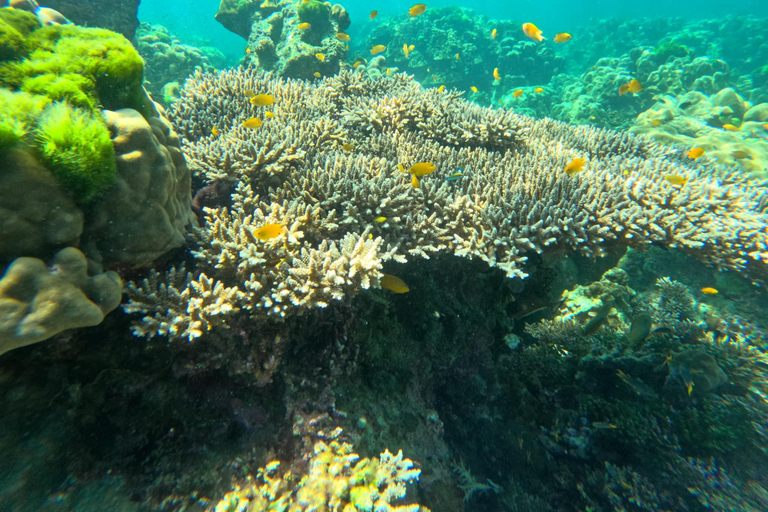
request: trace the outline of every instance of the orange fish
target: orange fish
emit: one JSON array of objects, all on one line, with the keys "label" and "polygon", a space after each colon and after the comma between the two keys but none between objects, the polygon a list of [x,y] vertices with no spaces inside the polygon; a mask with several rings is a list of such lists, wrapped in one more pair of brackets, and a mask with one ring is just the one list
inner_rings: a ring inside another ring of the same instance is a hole
[{"label": "orange fish", "polygon": [[570,176],[572,176],[576,174],[582,170],[586,163],[586,162],[583,158],[579,157],[574,159],[564,167],[564,172]]},{"label": "orange fish", "polygon": [[349,41],[350,40],[350,36],[348,34],[341,32],[339,33],[337,33],[335,37],[339,40],[345,42]]},{"label": "orange fish", "polygon": [[555,43],[563,43],[568,41],[572,38],[571,34],[567,33],[557,33],[554,37],[553,39]]},{"label": "orange fish", "polygon": [[542,35],[542,31],[538,27],[532,23],[525,23],[522,25],[522,29],[526,36],[530,38],[535,41],[540,42],[545,39]]},{"label": "orange fish", "polygon": [[725,124],[721,127],[725,130],[730,131],[739,131],[739,128],[732,124]]},{"label": "orange fish", "polygon": [[372,10],[369,15],[369,17],[372,21],[378,15],[378,11],[376,10]]},{"label": "orange fish", "polygon": [[491,33],[491,38],[494,39],[496,38],[497,34],[498,33],[496,28],[494,28]]},{"label": "orange fish", "polygon": [[370,51],[373,56],[377,55],[385,51],[387,46],[380,44],[373,46]]},{"label": "orange fish", "polygon": [[533,92],[539,94],[544,92],[544,89],[541,87],[536,87]]},{"label": "orange fish", "polygon": [[518,98],[523,95],[523,90],[521,89],[516,89],[512,94],[514,98]]},{"label": "orange fish", "polygon": [[427,4],[415,4],[410,8],[408,12],[411,17],[414,17],[423,14],[427,8]]},{"label": "orange fish", "polygon": [[500,74],[498,68],[494,68],[493,72],[493,76],[495,80],[500,81],[501,79]]},{"label": "orange fish", "polygon": [[700,147],[695,147],[691,149],[687,152],[687,154],[688,158],[693,159],[697,159],[704,155],[705,151]]}]

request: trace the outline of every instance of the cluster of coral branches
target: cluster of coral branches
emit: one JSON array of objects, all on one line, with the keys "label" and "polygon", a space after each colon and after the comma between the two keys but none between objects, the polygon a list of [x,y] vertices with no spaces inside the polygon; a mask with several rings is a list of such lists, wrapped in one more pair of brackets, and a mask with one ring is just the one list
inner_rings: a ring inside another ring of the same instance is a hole
[{"label": "cluster of coral branches", "polygon": [[[175,269],[175,281],[159,273],[133,286],[128,311],[150,313],[136,329],[137,334],[195,338],[243,310],[256,317],[293,315],[379,284],[383,263],[444,252],[484,261],[505,271],[509,277],[524,277],[527,254],[576,252],[598,258],[611,245],[639,247],[655,244],[683,250],[712,265],[765,276],[768,256],[767,214],[758,189],[736,175],[686,159],[683,150],[663,147],[633,135],[524,117],[507,111],[480,107],[462,98],[462,92],[423,88],[405,73],[374,80],[352,71],[316,82],[278,79],[255,71],[241,69],[194,76],[168,114],[184,141],[184,153],[193,172],[204,181],[228,192],[219,202],[208,203],[202,227],[194,233],[197,269],[187,277]],[[414,186],[410,174],[401,171],[419,162],[432,162],[437,169]],[[281,235],[263,240],[256,231],[271,223],[285,227]],[[562,170],[577,157],[587,161],[583,171],[572,175]],[[249,97],[271,94],[275,104],[255,107]],[[254,117],[264,122],[257,128],[247,128],[244,122]]]}]

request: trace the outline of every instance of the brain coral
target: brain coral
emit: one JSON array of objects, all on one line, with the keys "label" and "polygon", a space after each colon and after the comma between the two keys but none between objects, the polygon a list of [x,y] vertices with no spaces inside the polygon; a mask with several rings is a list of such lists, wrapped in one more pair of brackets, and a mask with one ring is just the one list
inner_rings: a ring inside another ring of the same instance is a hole
[{"label": "brain coral", "polygon": [[[208,181],[227,184],[234,191],[231,200],[205,210],[205,225],[196,232],[198,267],[189,283],[162,284],[162,275],[133,288],[131,310],[151,313],[137,333],[195,337],[243,309],[256,317],[298,314],[378,284],[383,263],[444,252],[482,260],[516,278],[525,277],[528,254],[577,252],[598,258],[610,246],[644,247],[652,243],[679,249],[718,267],[748,271],[756,278],[766,277],[768,246],[766,203],[759,190],[742,179],[686,159],[681,150],[661,147],[646,139],[626,134],[535,119],[471,104],[458,93],[424,89],[410,77],[400,74],[378,80],[367,79],[359,72],[348,72],[314,83],[277,79],[250,71],[239,70],[195,76],[169,114],[185,140],[183,149],[194,173]],[[273,95],[272,116],[256,131],[242,127],[245,118],[264,115],[261,108],[251,106],[246,91]],[[437,169],[414,188],[410,175],[400,171],[420,162],[433,162]],[[571,177],[562,169],[577,156],[587,161],[585,170]],[[272,238],[260,236],[260,227],[278,223],[284,230]],[[672,186],[664,177],[673,173],[690,179],[683,188]],[[459,180],[445,180],[460,168],[465,174]]]}]

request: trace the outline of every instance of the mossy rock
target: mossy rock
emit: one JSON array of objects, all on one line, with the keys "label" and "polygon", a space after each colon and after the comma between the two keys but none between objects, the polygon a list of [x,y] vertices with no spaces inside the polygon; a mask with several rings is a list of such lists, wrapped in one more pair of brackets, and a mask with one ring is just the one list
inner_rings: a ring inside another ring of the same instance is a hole
[{"label": "mossy rock", "polygon": [[653,51],[654,55],[658,58],[661,63],[665,63],[671,57],[685,57],[692,54],[691,50],[684,45],[671,41],[667,41],[658,45]]},{"label": "mossy rock", "polygon": [[34,30],[40,27],[40,23],[36,17],[30,13],[16,9],[0,9],[0,61],[15,59],[19,59],[25,56],[29,53],[29,47],[26,37]]}]

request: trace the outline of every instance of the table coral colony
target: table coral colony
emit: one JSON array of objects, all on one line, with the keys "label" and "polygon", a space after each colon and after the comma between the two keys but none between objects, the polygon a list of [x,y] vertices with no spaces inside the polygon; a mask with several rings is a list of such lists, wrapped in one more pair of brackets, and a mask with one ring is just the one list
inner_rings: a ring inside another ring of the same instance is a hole
[{"label": "table coral colony", "polygon": [[[596,257],[612,246],[646,247],[652,244],[679,249],[718,268],[735,269],[764,280],[768,247],[764,196],[758,187],[725,169],[689,159],[681,149],[666,147],[627,134],[533,118],[471,104],[458,92],[423,88],[405,73],[372,81],[357,70],[312,83],[274,78],[249,68],[195,75],[168,114],[184,139],[184,152],[191,170],[208,182],[223,184],[233,192],[231,204],[209,205],[202,228],[195,231],[197,268],[188,275],[173,270],[176,281],[165,286],[159,273],[131,286],[129,311],[150,313],[136,329],[136,334],[195,338],[243,310],[257,317],[293,315],[379,284],[383,263],[444,252],[480,260],[505,271],[508,277],[525,277],[526,253],[578,253]],[[437,170],[421,177],[418,188],[407,169],[420,162],[432,162]],[[285,228],[273,238],[259,241],[255,231],[273,223]],[[585,163],[582,171],[572,174],[562,170],[579,157]],[[269,94],[269,106],[253,106],[250,97]],[[255,131],[243,124],[253,116],[264,121]],[[467,171],[461,180],[445,180],[459,169]]]}]

